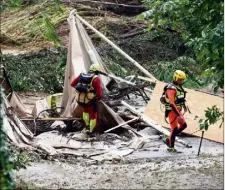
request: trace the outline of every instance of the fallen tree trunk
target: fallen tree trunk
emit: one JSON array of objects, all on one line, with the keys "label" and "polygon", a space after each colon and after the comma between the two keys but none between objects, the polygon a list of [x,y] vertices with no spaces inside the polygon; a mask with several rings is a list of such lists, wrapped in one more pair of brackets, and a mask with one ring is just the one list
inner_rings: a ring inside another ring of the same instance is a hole
[{"label": "fallen tree trunk", "polygon": [[100,17],[107,15],[105,14],[109,14],[107,12],[98,10],[93,10],[95,11],[79,11],[79,15],[84,16],[102,16]]},{"label": "fallen tree trunk", "polygon": [[[131,111],[135,114],[139,116],[141,120],[145,122],[160,132],[168,136],[170,135],[170,132],[162,127],[162,126],[156,123],[148,117],[143,114],[142,114],[137,110],[133,107],[125,102],[126,101],[121,101],[121,104],[125,106]],[[191,147],[191,145],[183,140],[179,139],[181,138],[176,137],[176,141],[184,145],[189,148]]]},{"label": "fallen tree trunk", "polygon": [[146,32],[145,30],[139,30],[141,31],[136,31],[131,33],[125,34],[119,37],[119,39],[124,39],[136,36],[137,35],[138,35],[142,34]]},{"label": "fallen tree trunk", "polygon": [[77,6],[78,3],[83,5],[87,5],[93,8],[93,7],[97,8],[101,10],[104,10],[111,11],[117,14],[135,15],[139,14],[147,10],[146,9],[144,6],[140,5],[135,5],[121,4],[109,2],[96,1],[88,0],[73,0],[67,1],[63,0],[62,2],[64,3],[68,3]]}]

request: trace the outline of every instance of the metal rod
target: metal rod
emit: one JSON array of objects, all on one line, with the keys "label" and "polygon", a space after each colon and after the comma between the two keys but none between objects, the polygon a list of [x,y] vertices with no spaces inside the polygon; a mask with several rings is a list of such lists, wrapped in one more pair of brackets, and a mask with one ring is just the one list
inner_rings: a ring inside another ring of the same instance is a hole
[{"label": "metal rod", "polygon": [[[89,28],[92,30],[104,40],[116,50],[126,58],[130,61],[138,68],[147,76],[151,78],[155,81],[157,81],[157,79],[150,73],[144,68],[136,61],[127,54],[117,46],[105,36],[97,30],[82,18],[75,12],[75,15],[77,19],[78,19]],[[72,13],[75,11],[70,12]]]},{"label": "metal rod", "polygon": [[141,89],[139,89],[139,92],[146,104],[148,103],[148,100],[147,100],[145,95],[147,94],[143,94]]},{"label": "metal rod", "polygon": [[151,100],[150,99],[143,88],[142,87],[142,91],[145,96],[147,100]]},{"label": "metal rod", "polygon": [[202,131],[202,134],[199,147],[198,152],[198,156],[199,156],[202,143],[202,140],[204,135],[204,131]]}]

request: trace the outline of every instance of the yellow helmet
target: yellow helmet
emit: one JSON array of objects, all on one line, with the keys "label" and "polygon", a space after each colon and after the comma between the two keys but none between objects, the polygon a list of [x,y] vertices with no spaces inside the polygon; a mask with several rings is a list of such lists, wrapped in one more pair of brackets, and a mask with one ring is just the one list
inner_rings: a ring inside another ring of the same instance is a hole
[{"label": "yellow helmet", "polygon": [[185,80],[186,78],[186,74],[184,72],[180,70],[177,70],[174,72],[173,79],[175,81],[179,80],[177,79],[181,79]]},{"label": "yellow helmet", "polygon": [[99,64],[95,63],[96,64],[92,64],[90,67],[90,71],[94,71],[94,72],[98,71],[102,71],[101,66]]}]

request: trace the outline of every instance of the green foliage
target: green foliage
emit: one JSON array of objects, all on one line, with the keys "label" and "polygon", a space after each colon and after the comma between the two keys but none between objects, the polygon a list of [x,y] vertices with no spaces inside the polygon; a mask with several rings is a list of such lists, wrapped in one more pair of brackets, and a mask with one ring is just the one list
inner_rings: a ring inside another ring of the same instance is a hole
[{"label": "green foliage", "polygon": [[[35,1],[35,4],[29,6],[25,6],[25,5],[20,8],[6,12],[2,15],[0,24],[1,30],[1,35],[0,39],[1,43],[9,45],[10,42],[17,45],[23,45],[23,48],[29,47],[33,46],[31,48],[43,46],[43,40],[51,40],[54,42],[55,46],[59,46],[60,42],[58,37],[56,34],[56,28],[57,24],[61,22],[67,18],[72,7],[68,7],[62,4],[57,0],[51,0],[47,1],[41,0],[39,1]],[[27,3],[29,4],[29,0]]]},{"label": "green foliage", "polygon": [[[0,187],[5,190],[8,189],[14,189],[15,185],[13,180],[12,178],[12,174],[11,172],[13,168],[13,163],[11,159],[10,161],[10,158],[7,145],[6,144],[6,137],[5,132],[3,128],[3,117],[4,116],[0,115]],[[2,110],[3,101],[2,100],[2,91],[0,88],[0,110]],[[2,111],[0,111],[0,114],[2,114]]]},{"label": "green foliage", "polygon": [[220,109],[215,106],[215,105],[211,108],[207,108],[207,110],[205,110],[205,115],[206,119],[205,120],[201,119],[199,121],[201,131],[202,130],[208,130],[208,127],[220,121],[221,119],[220,127],[221,129],[221,127],[224,122],[224,113],[219,110]]},{"label": "green foliage", "polygon": [[149,25],[155,27],[160,26],[171,29],[179,31],[182,33],[182,37],[186,40],[187,44],[194,49],[197,58],[202,67],[209,70],[213,67],[215,69],[211,73],[211,81],[215,81],[217,86],[223,88],[224,82],[224,78],[223,74],[224,70],[224,44],[223,46],[224,38],[224,16],[223,12],[224,8],[224,2],[221,0],[176,0],[172,1],[152,0],[143,0],[143,2],[150,10],[141,14],[139,17],[141,19],[149,19]]},{"label": "green foliage", "polygon": [[38,52],[33,52],[24,54],[20,54],[16,56],[10,55],[1,55],[1,62],[5,67],[9,76],[9,79],[11,83],[12,87],[15,91],[41,91],[53,93],[62,92],[66,62],[67,50],[59,48],[57,51],[52,51],[44,49]]},{"label": "green foliage", "polygon": [[60,0],[52,0],[54,1],[55,9],[60,12],[63,13],[63,10],[61,6],[60,7],[61,3]]},{"label": "green foliage", "polygon": [[43,15],[44,31],[45,31],[44,35],[44,39],[47,40],[52,41],[54,42],[54,46],[57,47],[61,46],[60,45],[60,40],[56,33],[56,28],[51,19],[51,17],[50,19],[47,15]]},{"label": "green foliage", "polygon": [[2,11],[6,11],[11,10],[16,8],[20,8],[22,6],[23,2],[23,0],[4,0],[1,2],[0,9],[1,13]]},{"label": "green foliage", "polygon": [[154,67],[154,69],[153,73],[159,80],[167,82],[171,82],[174,71],[178,69],[184,71],[187,75],[187,79],[184,85],[184,87],[191,88],[200,88],[203,86],[203,82],[200,76],[200,73],[201,71],[195,61],[191,58],[183,56],[184,57],[180,57],[175,60],[170,62],[168,61],[161,61],[157,63]]},{"label": "green foliage", "polygon": [[28,155],[24,152],[18,153],[18,152],[14,150],[10,150],[10,153],[11,159],[13,163],[13,169],[16,170],[20,170],[21,168],[26,169],[27,166],[29,166],[31,161]]},{"label": "green foliage", "polygon": [[[120,40],[115,42],[121,49],[133,58],[145,68],[150,72],[154,74],[156,78],[160,78],[158,77],[159,72],[155,72],[158,66],[158,62],[172,62],[177,59],[180,55],[192,56],[191,50],[185,46],[184,47],[183,41],[177,33],[168,31],[160,30],[151,30],[151,31],[141,34],[131,38]],[[119,73],[123,71],[113,64],[119,64],[123,69],[126,69],[126,73],[118,76],[125,76],[137,74],[142,75],[144,74],[141,71],[135,68],[132,63],[122,56],[115,50],[110,46],[104,43],[97,46],[97,50],[103,59],[103,60],[107,65],[114,73],[118,71],[115,70],[118,69]],[[195,70],[199,70],[193,62],[184,63],[186,70],[193,70],[190,68],[195,68]],[[198,75],[202,71],[198,71]],[[166,69],[164,67],[163,71]]]},{"label": "green foliage", "polygon": [[110,71],[113,71],[111,72],[117,76],[123,77],[127,76],[127,70],[121,66],[121,65],[116,63],[112,61],[111,60],[109,64],[107,64],[107,65]]}]

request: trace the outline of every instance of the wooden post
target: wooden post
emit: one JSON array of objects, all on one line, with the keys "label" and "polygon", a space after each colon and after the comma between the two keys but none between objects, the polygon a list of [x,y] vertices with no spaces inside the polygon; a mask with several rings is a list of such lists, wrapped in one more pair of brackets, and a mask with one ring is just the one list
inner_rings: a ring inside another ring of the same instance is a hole
[{"label": "wooden post", "polygon": [[198,152],[198,156],[199,156],[202,143],[202,140],[204,135],[204,131],[202,131],[202,134],[199,147]]}]

